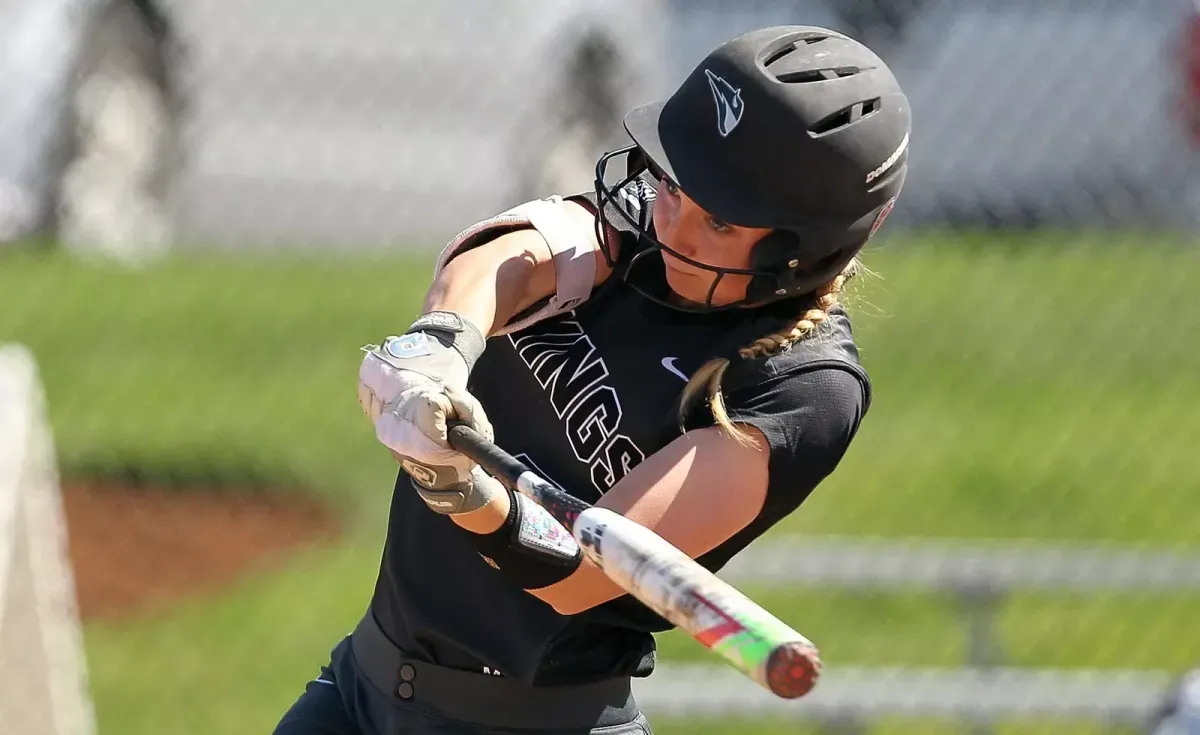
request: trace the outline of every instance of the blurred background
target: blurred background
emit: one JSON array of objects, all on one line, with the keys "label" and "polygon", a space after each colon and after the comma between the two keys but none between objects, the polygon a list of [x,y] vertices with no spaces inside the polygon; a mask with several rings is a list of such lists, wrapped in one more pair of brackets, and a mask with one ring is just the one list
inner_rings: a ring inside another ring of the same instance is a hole
[{"label": "blurred background", "polygon": [[[352,396],[360,346],[411,322],[429,280],[435,251],[467,225],[533,197],[590,190],[597,155],[625,142],[620,118],[630,106],[667,95],[713,46],[744,30],[783,22],[829,26],[867,42],[890,63],[915,108],[909,179],[898,207],[864,258],[874,275],[857,280],[849,304],[876,401],[844,464],[797,513],[723,573],[819,644],[828,668],[816,693],[796,703],[775,702],[718,664],[687,637],[663,635],[660,673],[639,685],[657,733],[1189,733],[1187,673],[1200,665],[1200,317],[1193,303],[1200,266],[1200,12],[1194,0],[464,0],[0,0],[0,344],[28,350],[45,403],[19,401],[13,369],[0,376],[0,414],[45,416],[56,452],[49,460],[3,435],[19,467],[50,461],[60,485],[94,716],[102,735],[267,733],[364,610],[374,583],[395,463],[377,445]],[[38,654],[37,638],[9,638],[0,666],[11,686]],[[45,609],[29,590],[7,596],[8,620]]]}]

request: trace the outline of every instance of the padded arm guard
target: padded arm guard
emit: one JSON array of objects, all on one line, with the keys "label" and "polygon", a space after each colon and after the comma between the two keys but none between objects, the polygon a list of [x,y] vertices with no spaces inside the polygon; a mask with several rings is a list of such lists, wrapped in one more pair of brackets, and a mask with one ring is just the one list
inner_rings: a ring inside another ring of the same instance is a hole
[{"label": "padded arm guard", "polygon": [[532,499],[509,489],[510,511],[505,523],[496,531],[488,535],[470,534],[470,539],[478,552],[486,561],[524,589],[533,590],[544,588],[567,578],[577,570],[583,559],[582,552],[570,532],[544,508]]},{"label": "padded arm guard", "polygon": [[441,252],[436,262],[434,274],[435,279],[455,256],[485,243],[506,231],[533,228],[542,236],[552,255],[556,278],[556,293],[513,319],[496,333],[501,335],[517,331],[550,317],[570,311],[590,297],[596,274],[595,253],[598,249],[593,229],[578,226],[566,209],[567,204],[561,196],[554,196],[524,203],[493,217],[475,224],[459,233]]}]

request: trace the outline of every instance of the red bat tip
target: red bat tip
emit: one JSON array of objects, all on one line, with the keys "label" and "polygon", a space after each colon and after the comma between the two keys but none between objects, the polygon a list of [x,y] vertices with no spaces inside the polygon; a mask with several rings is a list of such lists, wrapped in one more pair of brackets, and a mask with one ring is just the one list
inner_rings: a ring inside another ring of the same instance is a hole
[{"label": "red bat tip", "polygon": [[821,663],[817,650],[811,646],[798,642],[791,642],[779,646],[771,652],[767,662],[767,679],[770,691],[781,698],[792,699],[803,696],[813,689],[820,675]]}]

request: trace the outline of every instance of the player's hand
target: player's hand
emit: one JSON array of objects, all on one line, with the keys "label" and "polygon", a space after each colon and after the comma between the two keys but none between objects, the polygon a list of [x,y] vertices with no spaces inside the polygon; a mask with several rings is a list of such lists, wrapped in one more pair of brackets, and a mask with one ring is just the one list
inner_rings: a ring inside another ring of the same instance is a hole
[{"label": "player's hand", "polygon": [[442,346],[435,337],[418,332],[400,337],[389,337],[382,346],[368,346],[359,370],[358,402],[373,424],[378,440],[388,448],[417,483],[429,490],[458,492],[471,483],[475,463],[449,446],[447,435],[448,423],[452,420],[462,421],[490,439],[494,433],[481,404],[466,390],[467,368],[464,358],[454,349]]}]

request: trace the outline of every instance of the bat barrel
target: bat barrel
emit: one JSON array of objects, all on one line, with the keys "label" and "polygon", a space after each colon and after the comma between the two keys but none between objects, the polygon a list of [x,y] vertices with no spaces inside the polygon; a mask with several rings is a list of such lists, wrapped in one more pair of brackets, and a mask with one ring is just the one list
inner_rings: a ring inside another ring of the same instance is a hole
[{"label": "bat barrel", "polygon": [[778,697],[791,699],[806,695],[815,685],[822,667],[815,645],[652,531],[608,509],[592,507],[555,489],[520,462],[470,427],[456,422],[449,425],[448,441],[454,449],[466,455],[511,489],[532,494],[572,533],[587,558],[623,589]]},{"label": "bat barrel", "polygon": [[796,698],[808,693],[816,684],[821,667],[817,649],[810,641],[649,529],[607,509],[591,508],[580,514],[574,529],[576,539],[586,556],[609,576],[643,603],[775,695],[784,698]]}]

